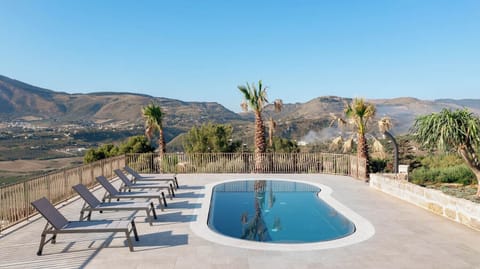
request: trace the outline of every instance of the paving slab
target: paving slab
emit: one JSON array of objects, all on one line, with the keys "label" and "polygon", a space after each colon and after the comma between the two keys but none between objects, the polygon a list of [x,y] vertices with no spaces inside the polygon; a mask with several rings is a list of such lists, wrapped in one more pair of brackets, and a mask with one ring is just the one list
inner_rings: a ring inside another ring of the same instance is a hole
[{"label": "paving slab", "polygon": [[[136,219],[140,241],[134,242],[135,252],[129,251],[123,234],[72,234],[58,235],[57,244],[47,244],[44,248],[44,255],[36,256],[41,231],[46,222],[42,218],[36,217],[0,233],[0,268],[161,268],[165,269],[194,268],[273,268],[277,269],[284,268],[480,268],[480,233],[467,227],[370,188],[366,183],[349,177],[319,174],[281,175],[260,175],[264,177],[308,181],[328,186],[333,189],[332,197],[369,221],[375,229],[375,234],[366,241],[339,248],[309,251],[276,251],[254,250],[221,245],[202,238],[192,231],[191,224],[197,220],[196,212],[203,206],[200,202],[206,184],[231,179],[254,178],[253,174],[189,174],[178,176],[180,187],[174,200],[168,201],[169,205],[164,212],[157,210],[158,217],[153,226],[149,226],[144,212],[137,212]],[[79,199],[73,199],[59,206],[59,210],[70,220],[77,220],[82,203]],[[130,216],[124,212],[106,212],[102,214],[94,211],[92,219],[124,219]],[[100,189],[94,192],[99,198],[104,192]]]}]

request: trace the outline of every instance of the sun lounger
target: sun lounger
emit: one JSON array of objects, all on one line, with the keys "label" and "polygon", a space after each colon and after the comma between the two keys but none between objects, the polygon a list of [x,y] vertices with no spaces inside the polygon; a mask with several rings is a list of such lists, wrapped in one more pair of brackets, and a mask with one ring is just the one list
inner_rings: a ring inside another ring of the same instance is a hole
[{"label": "sun lounger", "polygon": [[[103,203],[99,200],[82,184],[79,184],[72,187],[82,198],[85,202],[81,210],[80,215],[80,221],[85,219],[90,220],[91,218],[92,211],[100,211],[101,214],[103,210],[104,211],[133,211],[144,210],[146,213],[149,220],[150,225],[153,225],[153,219],[157,219],[153,202],[139,202],[141,203],[133,202],[121,202]],[[87,216],[83,217],[85,212],[88,212]],[[153,216],[150,215],[150,211],[151,212]]]},{"label": "sun lounger", "polygon": [[170,199],[171,199],[175,196],[174,191],[174,189],[172,183],[164,182],[154,182],[134,183],[119,169],[115,169],[114,172],[120,179],[122,181],[122,185],[119,190],[126,190],[130,191],[133,189],[156,189],[158,190],[163,189],[167,189],[169,194]]},{"label": "sun lounger", "polygon": [[[107,190],[102,200],[108,199],[110,203],[112,198],[117,200],[122,199],[130,198],[131,199],[139,198],[154,199],[158,199],[162,211],[167,205],[165,197],[163,192],[121,192],[116,189],[104,176],[95,177],[99,183]],[[163,199],[163,204],[161,203]]]},{"label": "sun lounger", "polygon": [[[124,232],[125,234],[130,251],[134,251],[134,250],[130,235],[133,230],[136,242],[139,240],[134,220],[124,221],[112,220],[90,221],[69,221],[49,202],[47,198],[44,197],[31,203],[34,208],[48,221],[41,235],[41,240],[37,255],[42,255],[44,245],[51,241],[53,245],[56,241],[57,234],[66,233],[104,233],[111,232],[109,233]],[[52,234],[51,238],[47,240],[46,238],[47,234]]]},{"label": "sun lounger", "polygon": [[133,176],[133,180],[134,182],[139,181],[170,181],[174,184],[177,189],[179,188],[177,177],[175,174],[147,174],[149,175],[140,174],[130,167],[129,166],[125,166],[124,168],[127,172]]}]

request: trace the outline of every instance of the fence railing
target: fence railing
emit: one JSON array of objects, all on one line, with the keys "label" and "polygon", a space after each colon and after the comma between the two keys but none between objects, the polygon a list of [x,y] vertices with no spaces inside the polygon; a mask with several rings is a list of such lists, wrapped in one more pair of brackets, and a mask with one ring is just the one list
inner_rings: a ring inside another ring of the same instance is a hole
[{"label": "fence railing", "polygon": [[133,168],[144,173],[250,173],[254,172],[259,173],[318,173],[342,175],[346,175],[361,179],[366,177],[365,160],[359,159],[355,156],[341,154],[321,153],[266,153],[261,156],[263,166],[259,170],[253,153],[168,153],[161,155],[151,153],[149,154],[127,154],[125,162]]},{"label": "fence railing", "polygon": [[193,154],[177,153],[167,153],[162,156],[154,153],[146,153],[142,154],[129,154],[102,160],[89,164],[56,172],[33,178],[23,182],[0,187],[0,231],[28,218],[35,213],[30,203],[44,196],[48,198],[52,203],[57,204],[74,196],[72,186],[81,183],[89,187],[96,184],[95,177],[103,175],[110,179],[114,176],[113,170],[128,165],[140,172],[145,173],[248,173],[256,172],[261,173],[320,173],[352,176],[361,179],[366,178],[365,160],[349,155],[322,153],[268,153],[261,156],[262,164],[260,170],[253,153],[197,153]]},{"label": "fence railing", "polygon": [[31,179],[23,182],[0,187],[0,231],[27,218],[36,212],[30,204],[30,203],[44,196],[48,198],[53,204],[57,204],[76,195],[71,187],[80,183],[90,187],[96,184],[95,177],[102,175],[109,177],[113,177],[113,169],[125,167],[125,156],[119,156],[72,168],[62,170],[37,177]]}]

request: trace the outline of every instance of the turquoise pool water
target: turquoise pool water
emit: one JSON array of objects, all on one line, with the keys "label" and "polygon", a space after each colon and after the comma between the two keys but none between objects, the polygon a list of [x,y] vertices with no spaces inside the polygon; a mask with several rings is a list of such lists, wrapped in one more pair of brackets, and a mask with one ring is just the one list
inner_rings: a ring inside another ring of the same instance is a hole
[{"label": "turquoise pool water", "polygon": [[208,225],[212,230],[226,236],[247,240],[277,243],[305,243],[327,241],[342,238],[355,232],[354,224],[318,197],[319,188],[306,183],[276,180],[243,180],[218,184],[213,188],[208,219]]}]

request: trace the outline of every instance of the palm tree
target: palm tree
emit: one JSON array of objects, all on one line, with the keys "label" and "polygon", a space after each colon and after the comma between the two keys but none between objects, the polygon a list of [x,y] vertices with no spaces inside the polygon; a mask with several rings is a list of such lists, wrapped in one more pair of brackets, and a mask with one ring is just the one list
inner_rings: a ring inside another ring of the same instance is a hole
[{"label": "palm tree", "polygon": [[381,133],[392,141],[393,145],[394,154],[393,165],[393,171],[394,173],[398,173],[398,143],[397,143],[395,138],[394,137],[389,131],[393,126],[391,119],[388,117],[382,117],[378,122],[378,126]]},{"label": "palm tree", "polygon": [[376,113],[376,109],[374,105],[366,102],[363,98],[355,98],[351,103],[346,105],[344,112],[346,118],[348,118],[355,128],[357,133],[357,155],[362,158],[366,159],[367,178],[368,176],[369,164],[368,145],[366,140],[367,126],[370,120],[372,120]]},{"label": "palm tree", "polygon": [[164,137],[163,128],[163,122],[162,124],[164,114],[161,109],[159,105],[152,102],[147,106],[142,108],[142,114],[145,120],[145,134],[148,139],[152,141],[155,131],[158,130],[159,134],[158,142],[159,152],[163,155],[166,151],[166,145]]},{"label": "palm tree", "polygon": [[476,195],[480,197],[480,164],[478,157],[477,151],[480,145],[480,119],[466,109],[461,109],[453,111],[444,108],[441,112],[417,117],[411,130],[415,139],[429,149],[437,149],[442,150],[455,149],[470,168],[477,178],[478,186]]},{"label": "palm tree", "polygon": [[265,136],[264,125],[262,116],[262,112],[265,105],[268,104],[267,95],[267,87],[264,87],[261,80],[260,80],[257,87],[253,84],[251,85],[249,84],[238,86],[238,88],[243,94],[245,99],[241,106],[244,111],[248,111],[249,107],[254,113],[255,117],[255,169],[257,172],[262,171],[263,165],[263,155],[266,150]]},{"label": "palm tree", "polygon": [[[269,131],[268,136],[269,134],[269,147],[272,148],[273,146],[273,137],[275,129],[277,125],[277,124],[274,120],[271,116],[268,122]],[[276,99],[273,104],[274,104],[274,110],[275,112],[279,112],[282,110],[283,106],[283,101],[280,99]]]},{"label": "palm tree", "polygon": [[268,128],[269,146],[271,148],[273,148],[273,139],[274,129],[275,129],[277,125],[275,121],[271,116],[270,119],[268,121]]},{"label": "palm tree", "polygon": [[241,218],[242,223],[245,225],[242,232],[241,238],[250,240],[255,241],[266,241],[271,240],[268,230],[267,226],[263,217],[262,210],[265,202],[266,190],[266,185],[267,185],[265,180],[256,180],[254,183],[254,206],[255,212],[251,220],[248,219],[248,214],[244,213]]}]

